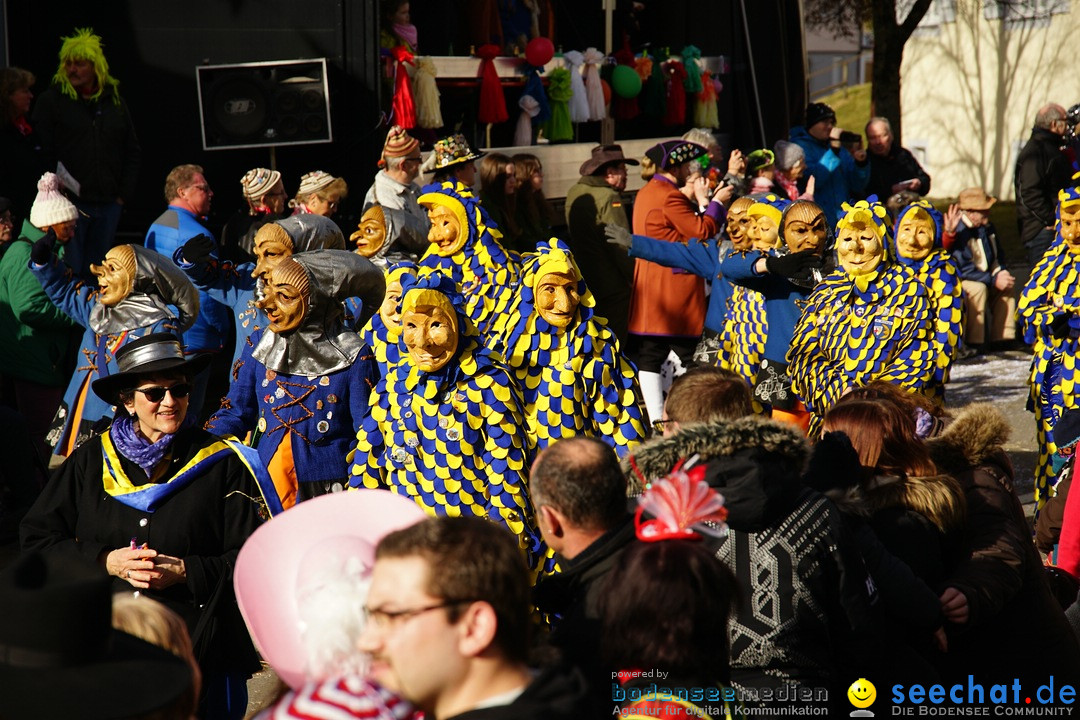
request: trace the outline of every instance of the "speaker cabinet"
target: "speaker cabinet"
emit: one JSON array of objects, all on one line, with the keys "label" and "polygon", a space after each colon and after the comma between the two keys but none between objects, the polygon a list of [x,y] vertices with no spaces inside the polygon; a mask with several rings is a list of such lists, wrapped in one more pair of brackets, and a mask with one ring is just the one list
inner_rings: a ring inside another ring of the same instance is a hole
[{"label": "speaker cabinet", "polygon": [[326,58],[317,59],[207,66],[196,67],[203,149],[208,150],[297,145],[332,142],[333,138],[331,122]]}]

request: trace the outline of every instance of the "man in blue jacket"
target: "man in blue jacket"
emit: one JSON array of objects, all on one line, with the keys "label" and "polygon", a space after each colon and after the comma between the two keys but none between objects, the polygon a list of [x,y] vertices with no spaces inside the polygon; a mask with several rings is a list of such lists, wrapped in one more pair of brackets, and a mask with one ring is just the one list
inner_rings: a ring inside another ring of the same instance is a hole
[{"label": "man in blue jacket", "polygon": [[854,151],[854,155],[841,147],[840,136],[843,131],[836,126],[836,115],[831,107],[823,103],[809,103],[805,115],[805,125],[791,128],[789,139],[803,149],[808,172],[815,178],[814,201],[824,210],[829,228],[834,228],[841,214],[841,204],[860,196],[870,179],[870,166],[865,149],[861,148]]},{"label": "man in blue jacket", "polygon": [[[203,223],[210,210],[213,194],[200,166],[192,164],[176,166],[166,178],[165,193],[169,208],[150,226],[145,239],[145,246],[172,259],[175,252],[189,240],[200,235],[212,236]],[[185,353],[190,356],[199,353],[219,353],[227,340],[232,320],[231,309],[215,300],[204,290],[199,290],[200,310],[194,326],[185,333]],[[196,378],[189,403],[189,412],[199,415],[213,366],[201,371]]]}]

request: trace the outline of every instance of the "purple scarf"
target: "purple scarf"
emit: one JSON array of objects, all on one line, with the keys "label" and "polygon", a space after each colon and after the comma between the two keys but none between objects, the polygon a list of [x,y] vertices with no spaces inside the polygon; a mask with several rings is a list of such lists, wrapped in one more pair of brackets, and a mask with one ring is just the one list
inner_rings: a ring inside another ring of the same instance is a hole
[{"label": "purple scarf", "polygon": [[[156,442],[152,443],[136,431],[136,417],[121,413],[111,425],[110,432],[115,448],[122,456],[138,465],[149,479],[153,470],[166,454],[176,434],[166,434]],[[185,429],[195,424],[194,416],[187,415],[181,425],[181,429]]]}]

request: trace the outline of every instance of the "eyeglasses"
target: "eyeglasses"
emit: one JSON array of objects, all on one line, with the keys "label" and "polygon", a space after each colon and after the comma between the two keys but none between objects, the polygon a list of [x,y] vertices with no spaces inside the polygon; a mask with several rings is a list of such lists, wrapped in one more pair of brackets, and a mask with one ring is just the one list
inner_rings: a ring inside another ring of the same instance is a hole
[{"label": "eyeglasses", "polygon": [[151,403],[160,403],[168,392],[175,399],[182,399],[188,397],[192,389],[190,384],[186,383],[181,383],[170,387],[154,386],[146,388],[135,388],[134,390],[143,394]]},{"label": "eyeglasses", "polygon": [[206,184],[198,184],[194,185],[191,185],[187,187],[199,190],[205,193],[210,193],[210,186]]},{"label": "eyeglasses", "polygon": [[442,609],[476,601],[469,599],[447,601],[437,604],[414,609],[397,611],[388,611],[376,608],[363,607],[363,612],[367,621],[377,628],[385,630],[398,625],[408,620],[431,611]]},{"label": "eyeglasses", "polygon": [[652,421],[652,426],[655,432],[662,433],[664,432],[666,426],[671,423],[676,422],[671,419],[664,419],[662,420],[656,420]]}]

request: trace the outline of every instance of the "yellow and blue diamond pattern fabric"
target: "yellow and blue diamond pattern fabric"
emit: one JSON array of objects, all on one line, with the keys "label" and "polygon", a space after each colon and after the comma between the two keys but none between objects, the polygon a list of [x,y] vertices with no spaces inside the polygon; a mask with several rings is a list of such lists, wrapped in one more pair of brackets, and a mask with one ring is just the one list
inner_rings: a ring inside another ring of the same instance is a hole
[{"label": "yellow and blue diamond pattern fabric", "polygon": [[[567,246],[554,238],[523,257],[523,281],[508,322],[503,344],[506,349],[506,362],[522,391],[529,432],[539,451],[558,439],[583,435],[595,437],[612,446],[620,458],[646,437],[636,367],[621,354],[617,339],[602,319],[595,317],[592,298]],[[553,327],[535,310],[534,287],[545,274],[553,271],[570,273],[577,278],[580,301],[574,318],[566,328]]]},{"label": "yellow and blue diamond pattern fabric", "polygon": [[859,276],[859,283],[840,268],[823,280],[811,294],[796,326],[787,358],[793,390],[811,413],[810,436],[815,438],[820,432],[823,416],[848,388],[862,386],[874,380],[890,382],[913,391],[920,391],[932,379],[936,364],[933,336],[934,318],[924,290],[909,269],[892,264],[870,275]]},{"label": "yellow and blue diamond pattern fabric", "polygon": [[[1036,507],[1040,509],[1052,492],[1056,479],[1052,466],[1057,447],[1053,435],[1054,426],[1065,411],[1080,406],[1075,393],[1078,338],[1080,333],[1080,260],[1060,238],[1060,232],[1052,246],[1034,268],[1020,296],[1017,311],[1025,342],[1033,345],[1034,355],[1029,378],[1029,394],[1028,409],[1035,413],[1038,454],[1034,475]],[[1056,338],[1054,328],[1061,326]]]}]

